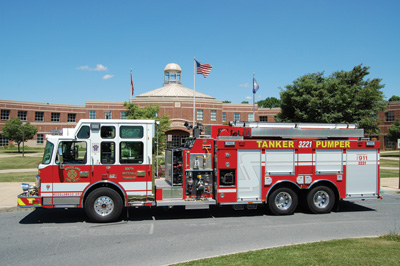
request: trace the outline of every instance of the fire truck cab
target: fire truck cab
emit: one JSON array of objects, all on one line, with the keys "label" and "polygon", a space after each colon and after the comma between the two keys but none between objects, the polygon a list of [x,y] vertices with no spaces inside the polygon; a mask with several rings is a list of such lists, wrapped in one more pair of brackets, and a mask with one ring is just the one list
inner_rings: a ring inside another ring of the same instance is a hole
[{"label": "fire truck cab", "polygon": [[[18,207],[69,208],[83,208],[89,219],[98,222],[107,222],[117,220],[125,206],[183,206],[187,209],[203,209],[215,205],[231,205],[236,209],[255,208],[259,205],[267,205],[273,214],[282,215],[292,214],[300,201],[313,213],[326,213],[331,211],[341,199],[379,198],[379,142],[364,139],[363,130],[348,124],[273,123],[239,122],[218,126],[206,126],[204,136],[200,124],[194,127],[192,138],[188,138],[182,147],[165,150],[165,178],[153,178],[153,142],[157,125],[154,120],[80,120],[74,129],[64,129],[62,136],[48,136],[42,162],[39,166],[35,185],[22,184],[24,192],[18,196]],[[193,127],[186,123],[187,128]]]}]

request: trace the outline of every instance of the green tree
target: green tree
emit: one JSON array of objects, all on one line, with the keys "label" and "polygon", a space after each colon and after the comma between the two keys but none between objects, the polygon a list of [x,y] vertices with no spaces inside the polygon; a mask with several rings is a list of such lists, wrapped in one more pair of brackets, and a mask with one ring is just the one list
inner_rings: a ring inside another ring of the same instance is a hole
[{"label": "green tree", "polygon": [[397,143],[397,140],[400,139],[400,122],[397,118],[396,120],[392,126],[388,129],[388,138],[392,141]]},{"label": "green tree", "polygon": [[358,123],[360,127],[364,129],[367,134],[375,134],[379,133],[378,123],[376,120],[377,113],[384,110],[386,104],[383,98],[381,79],[374,79],[370,80],[365,78],[369,73],[369,67],[359,65],[354,67],[351,71],[338,71],[327,77],[320,72],[305,75],[297,79],[291,84],[285,86],[286,90],[281,90],[281,112],[278,117],[283,121],[302,122],[337,123]]},{"label": "green tree", "polygon": [[230,103],[232,102],[228,100],[224,100],[224,101],[221,102],[223,103]]},{"label": "green tree", "polygon": [[30,139],[32,139],[37,132],[37,128],[35,126],[31,126],[29,122],[27,122],[23,125],[22,121],[19,118],[15,117],[7,121],[2,129],[3,131],[2,135],[6,138],[15,142],[18,146],[18,152],[20,152],[20,144],[24,141],[25,142]]},{"label": "green tree", "polygon": [[165,132],[170,129],[169,115],[158,116],[159,110],[159,105],[148,105],[145,107],[139,107],[137,104],[125,102],[124,105],[127,110],[126,117],[129,119],[153,119],[160,122],[159,127],[159,149],[160,153],[165,148],[166,138]]},{"label": "green tree", "polygon": [[400,96],[393,95],[389,100],[390,101],[400,101]]},{"label": "green tree", "polygon": [[249,104],[249,102],[247,101],[242,101],[241,104]]},{"label": "green tree", "polygon": [[257,102],[258,107],[265,108],[273,108],[280,107],[281,105],[281,100],[276,98],[277,97],[268,97],[264,100],[261,100]]}]

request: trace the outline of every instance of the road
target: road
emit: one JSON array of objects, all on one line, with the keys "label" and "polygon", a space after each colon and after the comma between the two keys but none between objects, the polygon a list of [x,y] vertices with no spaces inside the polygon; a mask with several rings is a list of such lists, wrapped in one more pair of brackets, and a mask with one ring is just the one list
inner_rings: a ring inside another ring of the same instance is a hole
[{"label": "road", "polygon": [[158,208],[149,209],[145,208],[130,209],[129,217],[118,223],[106,224],[96,224],[84,222],[84,212],[79,209],[66,210],[62,209],[50,210],[40,209],[33,211],[22,211],[6,213],[0,213],[0,265],[151,265],[163,265],[207,257],[291,244],[352,237],[376,236],[400,230],[400,194],[385,194],[383,200],[374,200],[351,202],[341,202],[339,211],[323,215],[312,215],[301,209],[291,216],[273,216],[260,209],[251,211],[234,211],[230,208],[217,208],[210,210],[185,211],[181,209],[173,209],[169,210]]}]

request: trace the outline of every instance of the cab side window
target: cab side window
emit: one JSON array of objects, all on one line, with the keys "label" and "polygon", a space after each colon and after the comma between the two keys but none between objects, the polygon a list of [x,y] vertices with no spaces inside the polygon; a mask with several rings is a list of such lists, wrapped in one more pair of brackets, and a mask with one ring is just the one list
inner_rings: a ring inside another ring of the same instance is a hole
[{"label": "cab side window", "polygon": [[120,163],[123,164],[142,164],[143,162],[143,153],[144,151],[143,146],[144,148],[143,142],[130,142],[126,141],[128,142],[120,142]]},{"label": "cab side window", "polygon": [[88,126],[82,126],[77,135],[78,138],[83,139],[88,139],[90,136],[90,127]]},{"label": "cab side window", "polygon": [[101,145],[100,149],[101,155],[101,163],[104,164],[114,164],[115,162],[115,143],[113,142],[102,142]]},{"label": "cab side window", "polygon": [[101,138],[106,139],[111,139],[115,138],[115,127],[113,126],[102,126],[101,129]]},{"label": "cab side window", "polygon": [[87,146],[86,142],[82,141],[64,141],[59,144],[59,150],[61,147],[62,151],[63,163],[66,164],[86,164],[87,160]]},{"label": "cab side window", "polygon": [[141,126],[121,126],[120,129],[120,137],[123,138],[142,138],[143,136],[143,127]]}]

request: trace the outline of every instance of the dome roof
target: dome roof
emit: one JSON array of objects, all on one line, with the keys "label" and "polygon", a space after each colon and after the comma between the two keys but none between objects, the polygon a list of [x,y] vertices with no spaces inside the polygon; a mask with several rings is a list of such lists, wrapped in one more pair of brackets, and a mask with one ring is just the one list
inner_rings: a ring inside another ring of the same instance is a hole
[{"label": "dome roof", "polygon": [[[136,96],[136,98],[161,97],[184,98],[193,98],[193,93],[194,91],[179,84],[167,84],[162,87],[142,94]],[[205,94],[196,91],[195,93],[195,97],[201,99],[206,99],[215,100],[215,98]]]},{"label": "dome roof", "polygon": [[[136,96],[136,98],[142,99],[147,98],[180,98],[184,99],[193,98],[193,94],[195,93],[195,97],[200,99],[215,100],[215,98],[211,96],[192,90],[183,86],[180,81],[180,76],[179,72],[181,72],[181,68],[178,64],[170,63],[165,66],[164,73],[167,77],[167,74],[172,74],[178,72],[179,78],[177,79],[171,80],[171,75],[168,75],[168,79],[164,79],[164,86],[160,88],[150,91],[144,93]],[[170,72],[172,73],[167,73]]]},{"label": "dome roof", "polygon": [[180,66],[178,64],[172,63],[168,63],[170,64],[167,64],[164,70],[164,72],[169,71],[180,71],[180,72],[182,71]]}]

